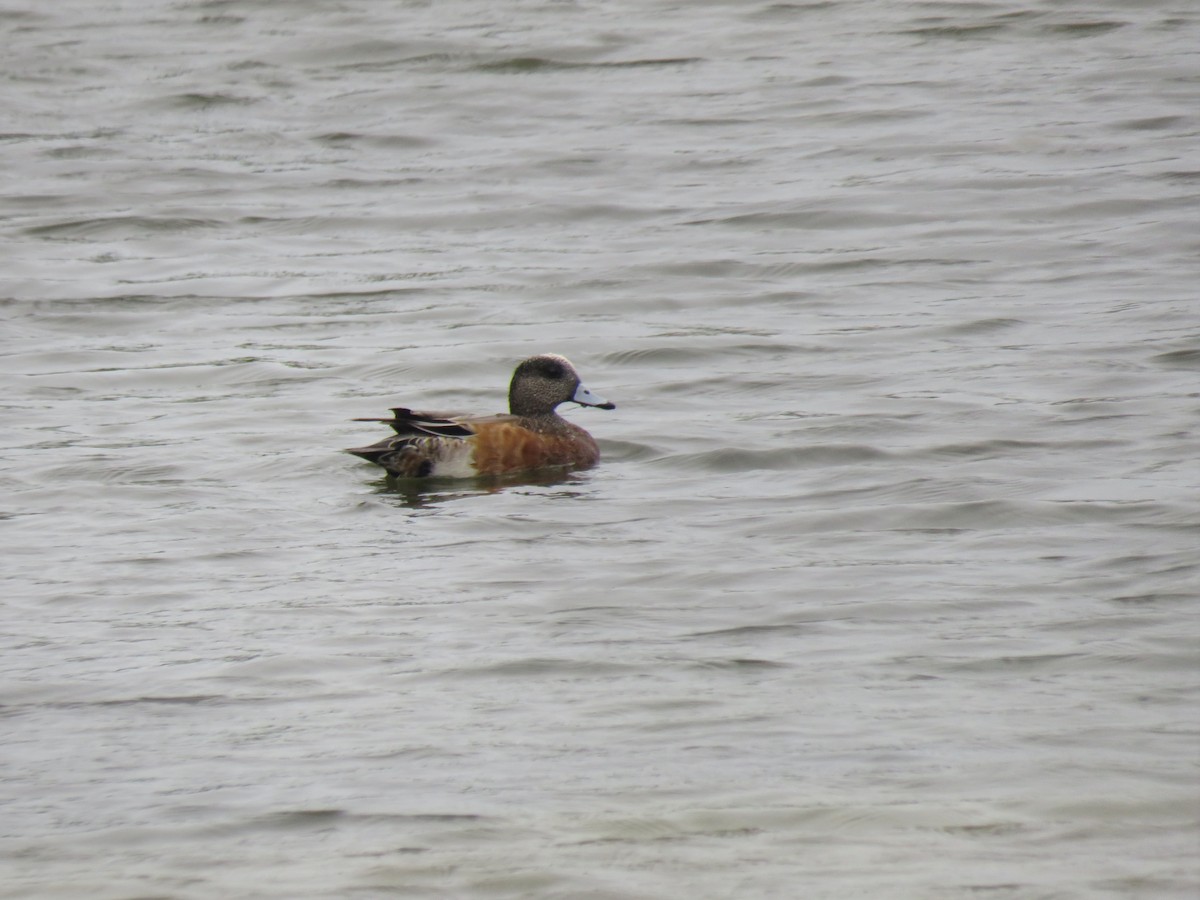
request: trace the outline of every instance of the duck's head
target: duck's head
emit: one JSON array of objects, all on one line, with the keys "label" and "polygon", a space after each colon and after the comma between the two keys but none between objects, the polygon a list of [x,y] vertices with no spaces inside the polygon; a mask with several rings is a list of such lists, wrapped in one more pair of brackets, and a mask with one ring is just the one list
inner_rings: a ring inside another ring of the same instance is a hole
[{"label": "duck's head", "polygon": [[615,409],[615,404],[608,402],[592,393],[583,386],[575,368],[565,357],[555,354],[543,354],[526,359],[518,365],[513,375],[509,391],[509,405],[511,414],[523,416],[543,416],[552,414],[559,404],[570,401],[581,405],[605,409]]}]

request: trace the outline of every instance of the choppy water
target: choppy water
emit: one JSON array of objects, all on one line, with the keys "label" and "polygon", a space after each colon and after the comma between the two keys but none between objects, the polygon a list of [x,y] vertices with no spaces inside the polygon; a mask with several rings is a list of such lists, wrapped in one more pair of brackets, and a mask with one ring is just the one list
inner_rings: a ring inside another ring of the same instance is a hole
[{"label": "choppy water", "polygon": [[[0,897],[945,898],[1192,897],[1197,886],[1200,318],[1200,14],[1191,3],[618,2],[73,2],[4,10],[0,303],[4,513]],[[568,413],[601,440],[602,466],[561,480],[398,493],[340,449],[381,435],[352,419],[396,404],[500,410],[513,362],[545,350],[566,353],[617,410]]]}]

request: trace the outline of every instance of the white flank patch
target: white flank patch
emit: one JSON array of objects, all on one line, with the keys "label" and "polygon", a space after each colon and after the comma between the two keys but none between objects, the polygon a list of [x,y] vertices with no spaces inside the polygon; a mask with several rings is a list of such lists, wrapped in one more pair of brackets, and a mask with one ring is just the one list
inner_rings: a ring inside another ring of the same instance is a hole
[{"label": "white flank patch", "polygon": [[432,477],[463,478],[474,477],[477,473],[473,466],[473,443],[469,440],[447,438],[443,439],[433,439],[436,443],[435,460]]}]

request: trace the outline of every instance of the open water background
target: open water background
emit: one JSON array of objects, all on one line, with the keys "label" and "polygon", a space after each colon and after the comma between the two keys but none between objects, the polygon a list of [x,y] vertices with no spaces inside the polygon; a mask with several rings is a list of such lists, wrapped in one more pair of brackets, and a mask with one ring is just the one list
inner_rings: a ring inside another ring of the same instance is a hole
[{"label": "open water background", "polygon": [[[1193,898],[1199,882],[1200,560],[1200,10],[1191,2],[668,2],[55,0],[0,9],[0,253],[3,565],[0,608],[0,897],[9,898],[923,898]],[[338,452],[383,434],[351,419],[401,404],[499,411],[514,362],[536,351],[564,352],[616,410],[568,412],[601,440],[602,466],[558,481],[392,492],[372,468]]]}]

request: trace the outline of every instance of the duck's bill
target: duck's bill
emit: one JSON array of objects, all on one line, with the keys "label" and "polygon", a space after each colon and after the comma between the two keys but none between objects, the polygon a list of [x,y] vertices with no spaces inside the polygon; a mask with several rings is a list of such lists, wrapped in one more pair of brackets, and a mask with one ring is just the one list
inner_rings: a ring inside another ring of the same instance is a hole
[{"label": "duck's bill", "polygon": [[582,385],[579,385],[571,399],[575,402],[583,406],[592,407],[603,409],[615,409],[615,404],[607,401],[591,392]]}]

